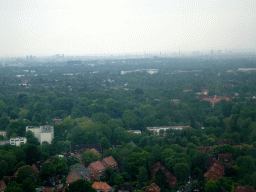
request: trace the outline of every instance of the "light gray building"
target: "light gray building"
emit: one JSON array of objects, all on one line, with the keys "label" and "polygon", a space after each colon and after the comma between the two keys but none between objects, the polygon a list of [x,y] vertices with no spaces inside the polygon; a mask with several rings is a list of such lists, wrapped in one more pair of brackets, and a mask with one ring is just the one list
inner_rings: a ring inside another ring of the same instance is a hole
[{"label": "light gray building", "polygon": [[26,127],[26,131],[32,131],[37,139],[39,140],[40,144],[41,144],[45,141],[49,143],[50,145],[54,137],[54,127],[52,126],[46,125],[44,126],[36,127],[32,126],[28,126]]}]

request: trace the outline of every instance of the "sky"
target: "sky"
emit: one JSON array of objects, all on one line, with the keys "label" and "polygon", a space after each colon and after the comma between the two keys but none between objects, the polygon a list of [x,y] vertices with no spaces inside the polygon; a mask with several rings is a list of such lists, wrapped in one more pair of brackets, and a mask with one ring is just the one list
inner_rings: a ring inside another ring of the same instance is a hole
[{"label": "sky", "polygon": [[162,52],[189,51],[239,49],[256,49],[256,0],[92,0],[0,0],[0,56],[48,55],[59,54],[75,55],[96,54],[112,54]]}]

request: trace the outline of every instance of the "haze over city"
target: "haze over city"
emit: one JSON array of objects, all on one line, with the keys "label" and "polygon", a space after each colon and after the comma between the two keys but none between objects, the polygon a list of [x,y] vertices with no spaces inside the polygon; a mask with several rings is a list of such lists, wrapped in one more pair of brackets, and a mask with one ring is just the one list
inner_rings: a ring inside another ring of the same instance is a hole
[{"label": "haze over city", "polygon": [[184,51],[226,50],[239,49],[254,50],[256,42],[256,1],[252,0],[228,0],[224,1],[218,0],[183,0],[167,1],[145,0],[136,1],[134,0],[113,0],[107,1],[101,0],[91,1],[73,0],[75,1],[61,0],[1,0],[0,5],[0,26],[1,30],[0,45],[0,57],[13,56],[38,55],[50,55],[58,53],[71,55],[88,54],[109,54],[163,52]]}]

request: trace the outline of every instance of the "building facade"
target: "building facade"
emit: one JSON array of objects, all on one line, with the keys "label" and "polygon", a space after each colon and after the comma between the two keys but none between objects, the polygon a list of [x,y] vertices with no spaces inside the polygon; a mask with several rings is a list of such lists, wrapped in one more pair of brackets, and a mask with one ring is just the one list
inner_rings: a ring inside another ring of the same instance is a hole
[{"label": "building facade", "polygon": [[27,138],[23,137],[18,137],[14,138],[10,138],[10,143],[11,145],[20,146],[21,144],[25,144],[27,142]]},{"label": "building facade", "polygon": [[40,144],[41,144],[45,141],[49,143],[50,145],[54,137],[54,127],[52,126],[46,125],[44,126],[36,127],[32,126],[28,126],[26,127],[26,131],[32,131],[37,139],[39,140]]}]

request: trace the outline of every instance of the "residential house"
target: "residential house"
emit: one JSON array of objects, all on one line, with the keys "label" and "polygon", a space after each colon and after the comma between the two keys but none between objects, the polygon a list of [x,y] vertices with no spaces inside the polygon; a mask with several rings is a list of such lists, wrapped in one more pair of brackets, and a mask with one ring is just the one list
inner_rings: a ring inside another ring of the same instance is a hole
[{"label": "residential house", "polygon": [[218,139],[217,141],[219,145],[231,144],[231,140],[229,139]]},{"label": "residential house", "polygon": [[207,171],[204,176],[207,180],[210,180],[211,179],[215,181],[216,180],[225,175],[224,171],[224,167],[223,164],[216,160],[214,160],[214,162],[207,170]]},{"label": "residential house", "polygon": [[62,123],[62,119],[52,119],[53,123],[58,124]]},{"label": "residential house", "polygon": [[208,153],[212,148],[212,146],[199,146],[201,147],[197,147],[198,151],[205,151],[203,152]]},{"label": "residential house", "polygon": [[204,191],[202,187],[201,188],[198,184],[194,186],[190,191],[191,192],[203,192]]},{"label": "residential house", "polygon": [[237,188],[233,191],[236,192],[256,192],[256,190],[253,190],[255,189],[251,186],[237,186]]},{"label": "residential house", "polygon": [[98,191],[96,192],[112,192],[113,191],[111,187],[105,182],[94,182],[92,186],[94,188]]},{"label": "residential house", "polygon": [[101,155],[102,153],[102,149],[100,144],[82,144],[78,145],[72,145],[70,146],[70,150],[69,152],[74,154],[81,153],[81,154],[88,149],[92,149],[93,148],[97,150]]},{"label": "residential house", "polygon": [[3,180],[0,180],[0,192],[4,192],[7,188],[7,186]]},{"label": "residential house", "polygon": [[85,180],[90,181],[90,172],[82,165],[80,166],[79,166],[72,170],[68,175],[66,179],[68,184],[69,184],[80,179],[84,179]]},{"label": "residential house", "polygon": [[4,137],[8,136],[7,135],[6,131],[0,131],[0,135],[2,135]]},{"label": "residential house", "polygon": [[171,102],[175,105],[177,105],[181,102],[180,99],[171,99]]},{"label": "residential house", "polygon": [[177,182],[177,181],[176,177],[172,174],[171,173],[170,171],[159,162],[155,163],[153,166],[152,164],[151,171],[151,175],[155,180],[155,175],[158,170],[161,169],[162,169],[162,170],[166,177],[166,180],[172,190],[174,188]]},{"label": "residential house", "polygon": [[21,167],[17,169],[18,170],[14,173],[13,178],[17,177],[19,171],[22,169],[27,167],[32,168],[34,175],[38,175],[37,176],[39,175],[39,171],[37,167],[34,165],[35,166],[31,165],[33,166],[27,165],[25,165]]},{"label": "residential house", "polygon": [[110,167],[111,169],[115,169],[115,171],[118,167],[118,165],[114,158],[111,156],[104,158],[101,162],[105,168]]},{"label": "residential house", "polygon": [[226,154],[218,154],[218,161],[228,164],[231,164],[233,160],[232,155],[233,154],[228,153]]},{"label": "residential house", "polygon": [[103,164],[99,161],[95,161],[97,162],[92,162],[87,168],[88,171],[90,172],[91,176],[90,175],[91,180],[99,180],[101,176],[102,176],[105,169],[106,169]]},{"label": "residential house", "polygon": [[95,149],[95,148],[91,148],[93,149],[89,149],[98,155],[100,158],[101,156],[101,154],[99,153],[100,152]]},{"label": "residential house", "polygon": [[162,189],[155,184],[157,183],[152,183],[151,185],[146,188],[145,192],[160,192],[161,190]]},{"label": "residential house", "polygon": [[115,192],[131,192],[135,190],[135,187],[131,186],[133,185],[125,184],[120,184],[115,188]]}]

